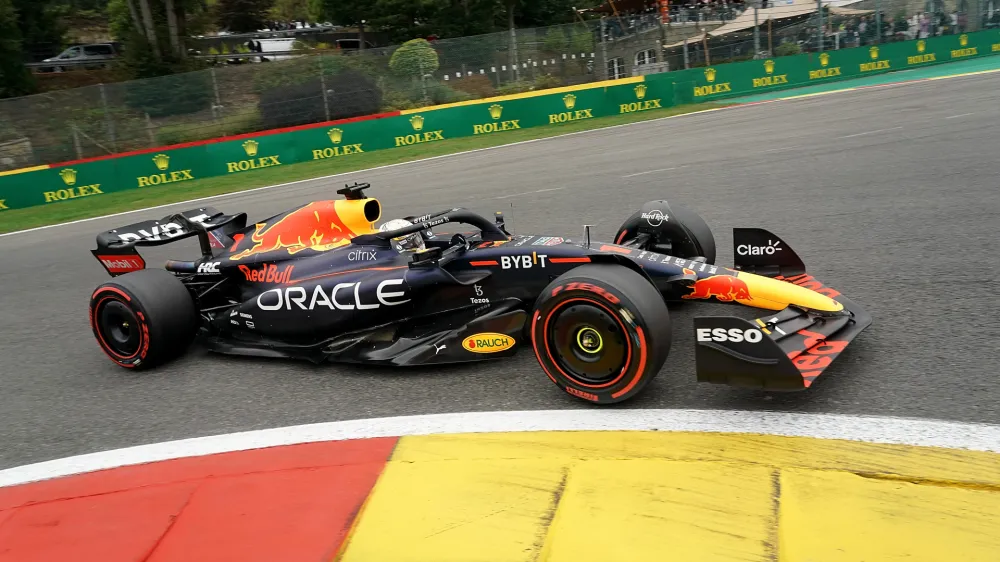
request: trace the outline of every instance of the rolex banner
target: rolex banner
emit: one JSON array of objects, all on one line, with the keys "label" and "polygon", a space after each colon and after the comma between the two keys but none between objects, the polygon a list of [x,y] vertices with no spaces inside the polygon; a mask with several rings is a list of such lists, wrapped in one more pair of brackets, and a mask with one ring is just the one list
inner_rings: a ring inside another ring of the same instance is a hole
[{"label": "rolex banner", "polygon": [[908,69],[1000,53],[1000,30],[978,32],[864,47],[732,63],[439,106],[207,141],[181,147],[165,147],[126,155],[59,164],[0,174],[0,221],[5,210],[52,204],[137,189],[164,189],[183,190],[194,181],[225,177],[250,177],[261,170],[306,162],[327,161],[333,173],[335,160],[359,158],[366,153],[486,135],[502,135],[517,130],[543,126],[559,127],[607,116],[640,113],[687,103],[696,103]]}]

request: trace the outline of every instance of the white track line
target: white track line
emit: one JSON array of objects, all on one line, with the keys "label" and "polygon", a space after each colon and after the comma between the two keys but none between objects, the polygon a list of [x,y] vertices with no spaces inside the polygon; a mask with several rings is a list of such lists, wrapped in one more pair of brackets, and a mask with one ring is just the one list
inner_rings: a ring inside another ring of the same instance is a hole
[{"label": "white track line", "polygon": [[678,167],[670,167],[666,168],[644,171],[645,172],[639,172],[622,176],[622,178],[628,178],[660,172],[676,170]]},{"label": "white track line", "polygon": [[[847,86],[843,89],[817,93],[744,103],[726,107],[714,108],[693,112],[624,124],[568,133],[542,138],[477,149],[354,171],[289,182],[183,201],[66,222],[23,230],[0,234],[0,238],[42,230],[137,213],[141,213],[181,205],[186,205],[225,197],[229,197],[320,180],[328,180],[352,174],[368,173],[390,168],[504,148],[572,136],[595,133],[617,128],[628,127],[678,118],[693,116],[716,111],[731,110],[784,101],[794,101],[805,97],[848,93],[869,88],[891,86],[904,86],[922,83],[927,80],[937,80],[1000,72],[1000,70],[988,70],[966,73],[869,86],[853,87]],[[719,103],[727,103],[727,100],[714,100]]]},{"label": "white track line", "polygon": [[32,464],[0,471],[0,486],[9,486],[80,473],[179,458],[313,442],[395,436],[468,433],[579,430],[638,430],[749,433],[962,449],[1000,453],[1000,426],[907,418],[717,410],[600,410],[590,409],[507,412],[482,412],[377,418],[313,424],[188,439],[101,452]]}]

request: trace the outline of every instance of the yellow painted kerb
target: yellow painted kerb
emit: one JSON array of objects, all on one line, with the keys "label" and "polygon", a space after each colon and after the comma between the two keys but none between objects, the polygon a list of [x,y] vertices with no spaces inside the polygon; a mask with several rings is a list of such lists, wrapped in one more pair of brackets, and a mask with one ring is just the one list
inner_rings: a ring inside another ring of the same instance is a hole
[{"label": "yellow painted kerb", "polygon": [[603,88],[645,82],[645,76],[639,76],[621,79],[596,82],[572,86],[520,93],[483,99],[479,99],[407,110],[401,110],[401,115],[421,113],[456,107],[499,102],[572,92],[583,90]]},{"label": "yellow painted kerb", "polygon": [[535,562],[674,560],[750,560],[790,562],[879,560],[995,562],[1000,546],[1000,455],[956,450],[762,435],[618,431],[610,432],[550,432],[419,436],[402,438],[337,559],[342,561]]}]

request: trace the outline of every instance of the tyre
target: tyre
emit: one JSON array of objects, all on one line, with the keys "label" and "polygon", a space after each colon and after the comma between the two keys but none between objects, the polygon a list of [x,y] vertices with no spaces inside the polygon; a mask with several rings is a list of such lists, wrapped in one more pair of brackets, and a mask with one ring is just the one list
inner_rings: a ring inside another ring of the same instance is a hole
[{"label": "tyre", "polygon": [[182,282],[169,272],[157,269],[145,269],[120,276],[99,286],[92,295],[89,308],[90,323],[99,346],[112,361],[123,367],[135,369],[150,368],[180,356],[190,343],[198,327],[198,314],[192,297]]},{"label": "tyre", "polygon": [[[670,254],[685,259],[692,259],[696,257],[705,257],[708,264],[714,264],[716,259],[716,245],[711,229],[703,218],[692,210],[678,203],[670,203],[671,220],[676,219],[692,236],[692,240],[671,240],[675,248]],[[637,211],[622,224],[615,235],[615,243],[620,243],[636,236],[641,218],[641,211]]]},{"label": "tyre", "polygon": [[531,317],[531,341],[536,358],[549,379],[566,392],[578,398],[601,404],[622,402],[638,394],[656,375],[667,358],[671,342],[671,327],[668,309],[657,289],[638,273],[622,265],[587,265],[573,269],[553,281],[538,298]]}]

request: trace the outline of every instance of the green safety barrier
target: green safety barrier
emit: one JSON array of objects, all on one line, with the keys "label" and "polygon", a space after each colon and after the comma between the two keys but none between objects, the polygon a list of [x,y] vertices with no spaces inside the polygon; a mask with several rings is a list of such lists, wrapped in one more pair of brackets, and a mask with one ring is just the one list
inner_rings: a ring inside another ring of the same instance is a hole
[{"label": "green safety barrier", "polygon": [[221,139],[197,145],[51,167],[0,176],[0,212],[134,189],[183,188],[183,182],[235,174],[250,174],[261,169],[308,161],[350,158],[368,152],[472,136],[502,134],[507,131],[586,120],[605,116],[649,111],[687,103],[696,103],[914,68],[1000,53],[1000,31],[993,30],[911,41],[719,65],[484,100],[410,110],[397,115],[305,127],[285,132],[263,132],[234,139]]}]

